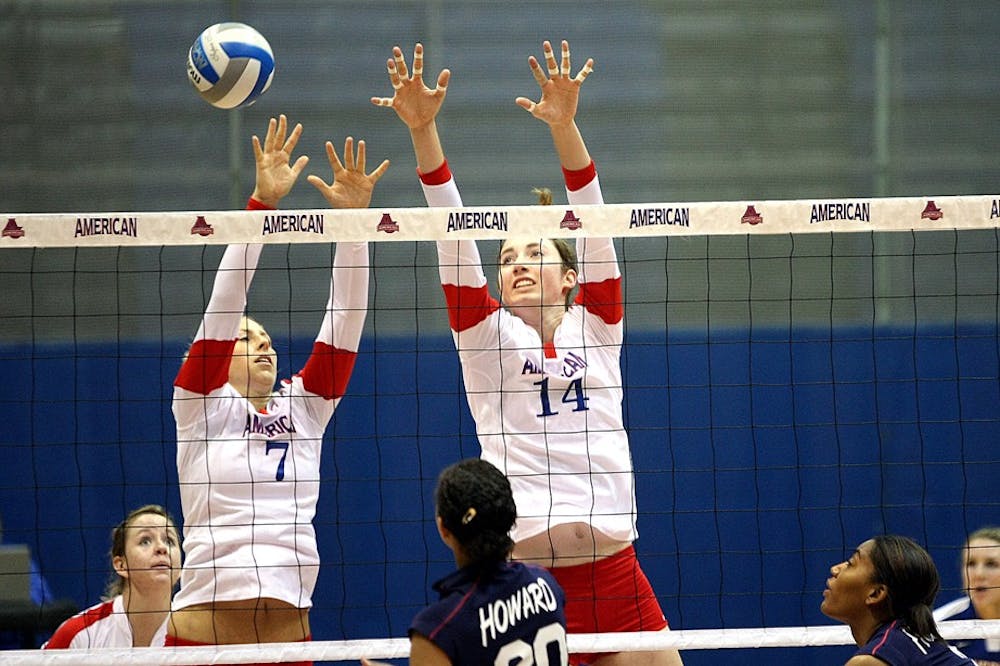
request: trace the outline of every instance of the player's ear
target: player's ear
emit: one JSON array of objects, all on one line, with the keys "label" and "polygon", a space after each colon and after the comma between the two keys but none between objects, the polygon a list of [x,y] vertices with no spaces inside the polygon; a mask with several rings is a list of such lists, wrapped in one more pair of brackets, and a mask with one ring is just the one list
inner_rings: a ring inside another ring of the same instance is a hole
[{"label": "player's ear", "polygon": [[436,523],[439,535],[443,542],[453,551],[458,547],[458,540],[450,530],[445,526],[441,517],[436,515]]},{"label": "player's ear", "polygon": [[436,516],[436,524],[439,535],[443,541],[447,542],[447,539],[452,536],[450,531],[445,527],[442,519],[440,516]]},{"label": "player's ear", "polygon": [[122,556],[114,556],[112,559],[112,564],[113,568],[117,574],[124,579],[128,579],[129,573],[126,559]]},{"label": "player's ear", "polygon": [[886,585],[879,583],[877,584],[873,584],[865,600],[866,606],[873,606],[888,602],[888,589]]},{"label": "player's ear", "polygon": [[563,273],[563,286],[566,292],[570,291],[577,286],[578,278],[577,270],[570,268]]}]

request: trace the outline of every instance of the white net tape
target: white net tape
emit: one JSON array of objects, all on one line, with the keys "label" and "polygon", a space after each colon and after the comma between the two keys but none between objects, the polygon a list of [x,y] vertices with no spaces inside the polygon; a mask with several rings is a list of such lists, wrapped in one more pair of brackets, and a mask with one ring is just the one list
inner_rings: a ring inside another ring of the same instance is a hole
[{"label": "white net tape", "polygon": [[[328,662],[357,662],[360,658],[387,659],[406,658],[409,653],[409,639],[384,639],[243,645],[152,648],[36,651],[24,650],[2,652],[2,663],[14,666],[51,666],[71,664],[81,666],[177,665],[272,663],[303,661]],[[788,627],[682,630],[677,631],[568,635],[569,651],[589,653],[633,651],[651,651],[669,648],[694,650],[752,648],[783,648],[849,645],[853,642],[848,626],[838,625]],[[937,627],[944,638],[1000,639],[1000,620],[963,620],[939,622]]]},{"label": "white net tape", "polygon": [[895,231],[959,229],[995,229],[1000,223],[1000,197],[982,195],[841,200],[794,200],[780,201],[616,204],[568,206],[519,206],[444,208],[412,208],[344,210],[315,209],[263,211],[127,212],[116,213],[0,214],[0,226],[7,219],[0,238],[0,248],[29,247],[73,247],[167,245],[191,245],[193,239],[209,244],[246,243],[309,243],[358,240],[409,241],[469,238],[490,239],[529,235],[545,237],[639,237],[643,236]]}]

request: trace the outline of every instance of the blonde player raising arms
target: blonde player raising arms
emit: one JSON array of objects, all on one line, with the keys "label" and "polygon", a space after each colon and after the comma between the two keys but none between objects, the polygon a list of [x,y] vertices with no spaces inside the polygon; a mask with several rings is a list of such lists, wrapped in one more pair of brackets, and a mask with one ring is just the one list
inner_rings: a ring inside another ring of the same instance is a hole
[{"label": "blonde player raising arms", "polygon": [[[329,298],[320,330],[304,368],[274,391],[278,359],[266,330],[244,312],[261,245],[230,245],[224,252],[203,321],[175,381],[173,409],[177,425],[177,460],[184,520],[185,554],[180,590],[174,599],[166,644],[172,645],[260,643],[310,640],[309,611],[320,560],[313,525],[320,483],[320,458],[323,433],[348,384],[363,327],[368,299],[368,244],[339,242],[336,247]],[[298,124],[288,135],[286,118],[271,119],[263,146],[253,137],[257,185],[247,208],[272,209],[290,190],[309,159],[302,155],[292,164],[291,157],[303,128]],[[330,142],[325,145],[335,180],[329,185],[316,175],[308,178],[334,208],[367,207],[375,184],[389,166],[386,161],[366,176],[364,142],[359,142],[355,159],[352,138],[346,139],[343,166]]]},{"label": "blonde player raising arms", "polygon": [[[440,278],[445,292],[453,335],[461,361],[468,403],[476,422],[483,457],[509,476],[517,506],[513,558],[547,565],[567,594],[567,625],[570,633],[664,630],[667,624],[651,586],[639,566],[633,546],[636,514],[629,442],[623,425],[620,356],[623,332],[621,280],[612,239],[578,239],[576,250],[582,260],[578,270],[574,249],[563,241],[534,238],[506,239],[500,249],[498,274],[501,303],[490,295],[475,241],[438,242]],[[528,63],[542,93],[538,103],[520,96],[515,103],[548,125],[562,166],[570,204],[603,203],[596,170],[575,121],[580,86],[592,70],[591,59],[572,77],[568,43],[563,41],[561,64],[547,41],[542,45],[548,75],[533,56]],[[451,72],[442,70],[433,89],[423,84],[423,46],[416,44],[412,75],[398,46],[387,63],[393,98],[371,98],[375,105],[392,107],[409,129],[425,196],[430,206],[462,206],[461,197],[444,156],[435,121],[446,94]],[[571,664],[681,664],[676,650],[571,655]],[[580,290],[572,304],[569,296],[578,285]]]}]

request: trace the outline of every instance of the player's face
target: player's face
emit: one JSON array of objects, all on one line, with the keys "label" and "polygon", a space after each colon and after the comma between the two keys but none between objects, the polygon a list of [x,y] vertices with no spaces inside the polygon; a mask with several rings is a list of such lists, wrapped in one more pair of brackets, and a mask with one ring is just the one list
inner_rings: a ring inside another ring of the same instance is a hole
[{"label": "player's face", "polygon": [[831,576],[827,580],[827,587],[824,591],[821,611],[829,617],[848,623],[853,619],[864,614],[866,607],[865,602],[878,586],[874,581],[875,570],[869,555],[873,542],[869,540],[860,545],[848,560],[832,566],[830,572]]},{"label": "player's face", "polygon": [[175,526],[164,516],[153,513],[144,513],[135,517],[125,529],[125,555],[116,557],[113,563],[117,573],[127,579],[131,589],[142,591],[153,591],[159,588],[170,591],[176,583],[180,575],[181,556],[178,533]]},{"label": "player's face", "polygon": [[987,538],[975,538],[968,543],[964,553],[964,582],[971,600],[981,619],[1000,619],[1000,543]]},{"label": "player's face", "polygon": [[241,322],[239,336],[233,351],[229,374],[229,383],[245,397],[254,397],[269,396],[273,391],[276,378],[277,356],[271,345],[271,340],[264,328],[252,319],[244,317]]},{"label": "player's face", "polygon": [[566,294],[576,285],[576,272],[563,267],[561,257],[554,243],[548,239],[510,239],[503,244],[499,257],[499,276],[501,299],[507,307],[565,305]]}]

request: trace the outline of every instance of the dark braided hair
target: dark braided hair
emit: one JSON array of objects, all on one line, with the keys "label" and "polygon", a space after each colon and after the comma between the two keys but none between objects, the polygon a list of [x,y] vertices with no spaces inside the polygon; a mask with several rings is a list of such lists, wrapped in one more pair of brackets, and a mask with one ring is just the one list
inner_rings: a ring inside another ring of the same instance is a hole
[{"label": "dark braided hair", "polygon": [[906,537],[895,535],[874,536],[870,555],[875,571],[875,582],[884,584],[888,591],[888,603],[891,616],[898,619],[912,633],[927,640],[942,641],[932,614],[932,606],[940,588],[939,575],[932,558],[920,545]]},{"label": "dark braided hair", "polygon": [[508,534],[516,521],[516,509],[509,481],[495,466],[481,459],[470,458],[451,465],[440,474],[435,495],[437,514],[446,528],[455,536],[471,564],[480,565],[505,561],[515,545]]}]

